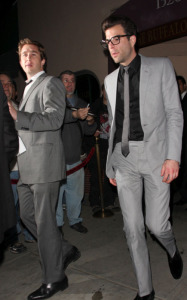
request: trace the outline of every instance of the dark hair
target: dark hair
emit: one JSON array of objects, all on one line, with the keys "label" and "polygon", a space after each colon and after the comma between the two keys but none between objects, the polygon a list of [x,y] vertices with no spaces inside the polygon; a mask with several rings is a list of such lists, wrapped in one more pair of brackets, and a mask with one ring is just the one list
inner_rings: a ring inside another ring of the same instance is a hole
[{"label": "dark hair", "polygon": [[37,46],[38,49],[40,53],[41,60],[45,59],[45,63],[43,67],[45,71],[47,67],[47,58],[44,46],[40,43],[37,41],[32,40],[28,38],[23,38],[25,39],[20,40],[18,44],[18,54],[20,58],[21,52],[21,51],[24,45],[29,44],[29,45],[33,45]]},{"label": "dark hair", "polygon": [[76,76],[74,72],[70,70],[64,70],[66,71],[62,71],[59,75],[58,77],[60,77],[58,78],[62,80],[62,76],[65,74],[70,75],[74,75],[75,80],[76,80]]},{"label": "dark hair", "polygon": [[183,85],[186,85],[186,81],[184,77],[180,75],[178,76],[176,76],[177,81],[180,80],[182,81]]},{"label": "dark hair", "polygon": [[7,76],[14,87],[17,92],[17,85],[15,81],[10,75],[8,72],[1,72],[0,70],[0,75],[4,75]]},{"label": "dark hair", "polygon": [[[137,35],[137,28],[134,22],[127,17],[123,16],[120,16],[112,15],[108,17],[101,23],[103,33],[105,34],[105,31],[110,28],[116,25],[121,25],[123,27],[125,34],[132,35],[138,36]],[[126,38],[130,39],[130,36]]]},{"label": "dark hair", "polygon": [[5,71],[6,72],[0,71],[0,75],[6,75],[10,80],[12,83],[12,79],[9,73]]}]

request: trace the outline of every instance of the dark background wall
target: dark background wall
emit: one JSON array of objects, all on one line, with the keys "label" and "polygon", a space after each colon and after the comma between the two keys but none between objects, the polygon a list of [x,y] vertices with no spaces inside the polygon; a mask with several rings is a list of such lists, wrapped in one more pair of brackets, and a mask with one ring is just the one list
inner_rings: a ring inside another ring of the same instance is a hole
[{"label": "dark background wall", "polygon": [[[4,26],[0,28],[1,32],[1,42],[0,63],[0,68],[8,68],[16,78],[18,85],[18,91],[22,90],[24,78],[21,73],[17,74],[19,69],[16,51],[18,38],[30,37],[43,43],[46,49],[48,58],[48,73],[52,75],[58,75],[62,70],[69,69],[79,73],[85,69],[94,74],[100,85],[103,83],[104,78],[108,72],[108,59],[104,54],[99,42],[102,38],[101,29],[100,25],[104,18],[126,3],[133,4],[135,0],[126,1],[122,0],[71,0],[67,1],[63,0],[1,0],[1,23]],[[171,59],[176,70],[187,79],[187,45],[186,38],[184,38],[144,48],[140,52],[149,56],[167,56]],[[2,2],[9,6],[9,15],[2,13],[5,7],[2,7]],[[6,31],[10,26],[13,29],[11,37]],[[156,4],[159,0],[151,0]],[[15,23],[16,12],[18,16]],[[135,4],[132,9],[136,9]],[[15,12],[15,6],[18,10]]]},{"label": "dark background wall", "polygon": [[14,0],[7,0],[5,1],[1,0],[0,5],[0,10],[1,14],[0,21],[0,34],[1,38],[0,57],[0,71],[4,72],[5,71],[6,71],[11,74],[12,77],[17,77],[18,75],[19,66],[16,51],[19,38],[18,27],[18,23],[17,2]]}]

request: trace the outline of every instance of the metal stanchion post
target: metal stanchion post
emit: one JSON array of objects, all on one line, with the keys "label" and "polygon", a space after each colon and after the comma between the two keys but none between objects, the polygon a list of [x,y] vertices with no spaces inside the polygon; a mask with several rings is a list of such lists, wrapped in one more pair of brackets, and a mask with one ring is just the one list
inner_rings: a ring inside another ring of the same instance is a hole
[{"label": "metal stanchion post", "polygon": [[99,188],[100,192],[101,208],[102,209],[98,211],[93,214],[93,217],[102,218],[109,217],[113,215],[113,212],[111,210],[107,209],[104,208],[103,188],[102,180],[101,167],[100,159],[99,142],[99,137],[95,137],[96,141],[95,147],[96,149],[97,164],[98,170]]}]

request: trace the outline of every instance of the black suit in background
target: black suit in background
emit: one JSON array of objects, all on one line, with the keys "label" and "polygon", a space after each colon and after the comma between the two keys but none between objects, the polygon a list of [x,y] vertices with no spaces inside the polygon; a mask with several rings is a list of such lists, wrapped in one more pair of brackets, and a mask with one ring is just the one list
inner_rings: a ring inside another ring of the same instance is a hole
[{"label": "black suit in background", "polygon": [[9,164],[12,160],[16,154],[18,149],[18,140],[17,133],[15,129],[14,122],[10,115],[7,103],[7,100],[0,82],[0,243],[2,243],[4,236],[5,231],[10,228],[16,225],[16,219],[14,202],[12,190],[10,182],[9,168]]}]

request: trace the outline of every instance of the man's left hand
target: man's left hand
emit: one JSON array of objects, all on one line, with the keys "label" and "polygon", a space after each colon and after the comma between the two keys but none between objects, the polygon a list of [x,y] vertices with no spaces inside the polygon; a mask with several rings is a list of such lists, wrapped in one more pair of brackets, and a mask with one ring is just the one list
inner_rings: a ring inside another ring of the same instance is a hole
[{"label": "man's left hand", "polygon": [[168,184],[172,182],[172,181],[178,177],[179,171],[179,162],[175,161],[176,160],[171,160],[167,159],[167,161],[166,159],[162,166],[161,173],[162,178],[163,176],[163,180],[161,181],[168,183]]},{"label": "man's left hand", "polygon": [[93,116],[87,115],[86,119],[88,123],[88,125],[92,125],[95,121]]},{"label": "man's left hand", "polygon": [[10,101],[8,101],[9,111],[11,115],[15,122],[17,119],[17,112]]}]

